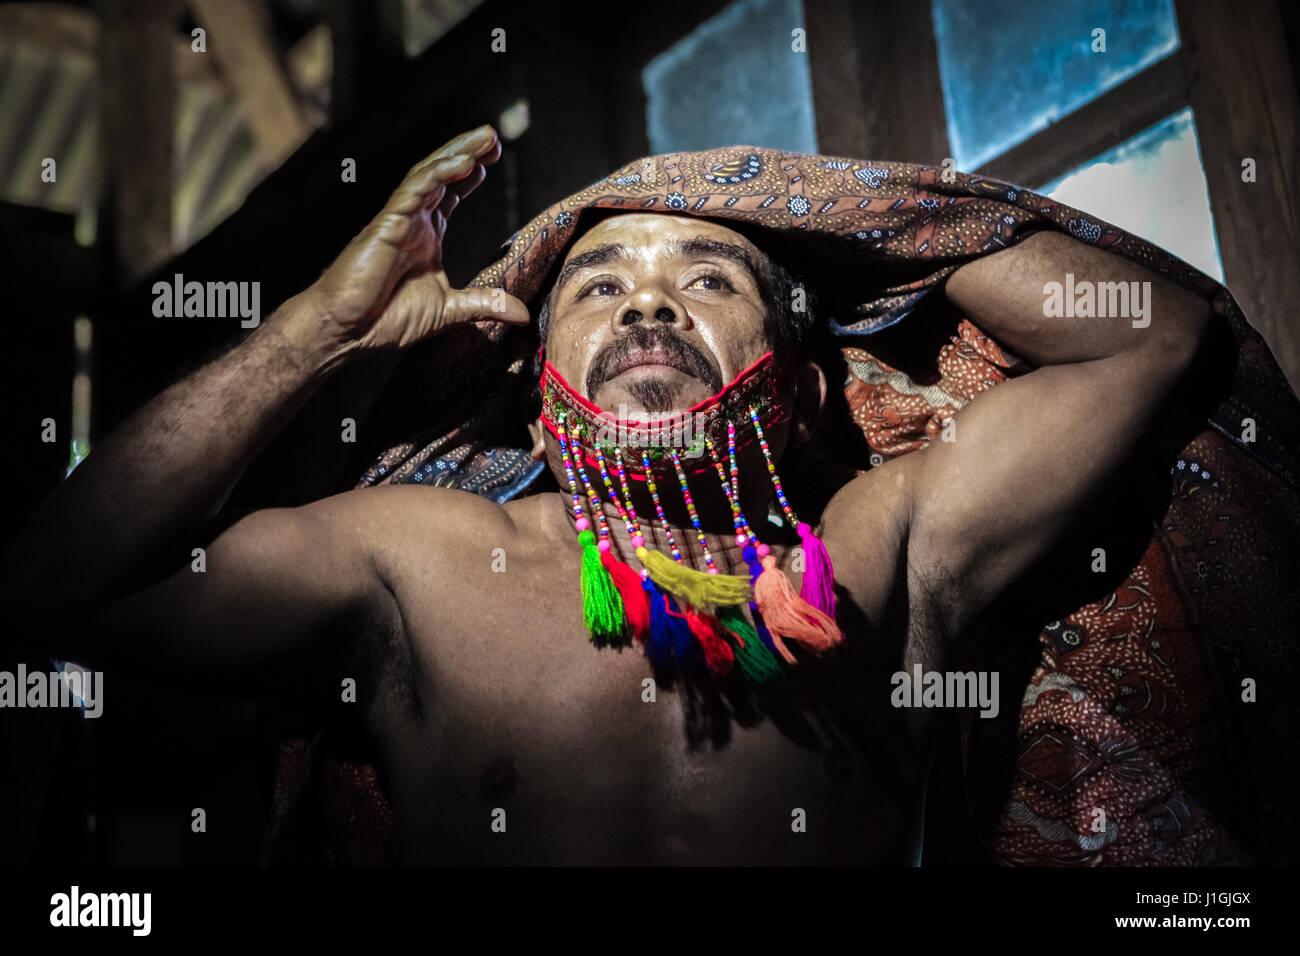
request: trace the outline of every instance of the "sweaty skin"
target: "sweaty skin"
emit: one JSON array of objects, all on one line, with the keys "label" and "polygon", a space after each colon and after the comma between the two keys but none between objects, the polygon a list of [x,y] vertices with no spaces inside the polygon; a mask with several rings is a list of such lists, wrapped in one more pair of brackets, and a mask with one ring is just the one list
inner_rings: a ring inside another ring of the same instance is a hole
[{"label": "sweaty skin", "polygon": [[[1210,327],[1207,303],[1137,265],[1048,233],[963,266],[945,286],[952,305],[1035,369],[983,394],[955,417],[958,438],[886,463],[844,486],[825,511],[820,532],[835,565],[846,648],[801,667],[794,692],[764,700],[719,700],[692,686],[645,688],[651,669],[639,652],[594,649],[583,630],[577,585],[579,553],[566,495],[540,494],[501,506],[458,490],[402,485],[347,492],[298,508],[256,511],[214,534],[208,524],[247,465],[328,375],[363,352],[400,349],[464,320],[530,321],[524,303],[449,286],[440,264],[446,219],[501,154],[494,130],[486,126],[457,137],[414,168],[383,210],[320,278],[229,353],[162,393],[100,444],[50,498],[5,555],[5,599],[30,650],[101,667],[182,669],[220,694],[306,693],[323,699],[368,737],[395,809],[405,861],[455,863],[916,863],[930,743],[925,711],[890,708],[890,673],[916,664],[940,669],[980,614],[1063,540],[1077,507],[1105,492],[1151,429]],[[744,256],[760,253],[732,229],[684,216],[627,214],[604,220],[581,237],[565,259],[575,266],[554,292],[547,355],[571,384],[594,383],[594,401],[644,417],[688,407],[767,351],[762,296]],[[1138,330],[1127,321],[1044,319],[1042,286],[1070,271],[1080,280],[1152,282],[1152,324]],[[808,437],[828,387],[821,369],[809,364],[797,380],[794,423],[769,435],[775,454]],[[716,490],[695,493],[711,549],[725,571],[741,568],[724,499]],[[752,455],[742,467],[742,491],[751,520],[767,511],[763,467]],[[565,484],[556,446],[537,422],[534,451]],[[703,562],[676,506],[668,516],[691,561]],[[357,679],[357,703],[339,702],[341,680]],[[788,542],[772,531],[773,552],[789,567]],[[611,515],[617,549],[631,554],[622,524]],[[206,548],[206,572],[191,571],[191,549]]]}]

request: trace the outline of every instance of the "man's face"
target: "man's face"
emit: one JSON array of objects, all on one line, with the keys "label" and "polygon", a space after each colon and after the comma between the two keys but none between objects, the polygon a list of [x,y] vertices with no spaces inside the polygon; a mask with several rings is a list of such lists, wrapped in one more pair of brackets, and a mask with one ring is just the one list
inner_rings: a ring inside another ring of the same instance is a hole
[{"label": "man's face", "polygon": [[748,240],[728,228],[692,217],[640,213],[615,215],[596,224],[569,251],[553,291],[546,349],[548,360],[573,387],[605,410],[643,421],[654,421],[685,409],[719,391],[770,349],[765,330],[765,308],[756,271],[763,254]]}]

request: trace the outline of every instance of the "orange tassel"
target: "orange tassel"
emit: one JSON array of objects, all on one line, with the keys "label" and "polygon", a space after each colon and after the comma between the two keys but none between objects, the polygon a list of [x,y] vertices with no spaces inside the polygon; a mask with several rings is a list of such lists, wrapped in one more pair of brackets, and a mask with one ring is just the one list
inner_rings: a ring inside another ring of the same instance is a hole
[{"label": "orange tassel", "polygon": [[763,570],[754,583],[754,593],[762,618],[772,637],[774,645],[788,663],[795,664],[795,659],[779,638],[785,638],[796,641],[812,652],[819,653],[829,649],[842,639],[842,635],[834,620],[802,599],[794,590],[786,576],[777,566],[775,557],[769,554],[761,558]]}]

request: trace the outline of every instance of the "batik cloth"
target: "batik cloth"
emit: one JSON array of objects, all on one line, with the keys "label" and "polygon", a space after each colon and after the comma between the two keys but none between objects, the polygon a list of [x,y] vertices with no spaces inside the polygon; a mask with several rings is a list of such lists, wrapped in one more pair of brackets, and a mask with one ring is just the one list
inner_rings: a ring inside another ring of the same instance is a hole
[{"label": "batik cloth", "polygon": [[[761,230],[807,280],[843,349],[846,405],[867,446],[857,471],[927,446],[956,411],[1015,372],[1006,356],[968,320],[944,323],[928,298],[960,264],[1013,245],[1037,230],[1055,230],[1140,264],[1205,297],[1226,320],[1236,343],[1236,367],[1212,414],[1197,421],[1193,437],[1170,461],[1170,496],[1163,517],[1137,529],[1145,543],[1114,590],[1049,621],[1007,619],[1007,630],[967,648],[967,666],[1000,671],[1007,721],[964,719],[962,739],[967,801],[974,825],[994,861],[1011,865],[1170,865],[1296,861],[1294,739],[1300,609],[1293,580],[1299,564],[1300,406],[1262,340],[1223,286],[1155,246],[1084,212],[1015,185],[926,165],[800,154],[740,146],[640,158],[543,211],[512,236],[469,285],[502,286],[533,309],[589,209],[699,216]],[[357,484],[424,482],[462,488],[503,502],[523,490],[540,470],[518,446],[522,401],[532,383],[527,336],[499,323],[477,323],[410,350],[366,426],[392,438]],[[382,862],[390,856],[390,814],[373,770],[361,760],[336,758],[320,735],[285,743],[272,834],[283,836],[314,813],[335,862]]]}]

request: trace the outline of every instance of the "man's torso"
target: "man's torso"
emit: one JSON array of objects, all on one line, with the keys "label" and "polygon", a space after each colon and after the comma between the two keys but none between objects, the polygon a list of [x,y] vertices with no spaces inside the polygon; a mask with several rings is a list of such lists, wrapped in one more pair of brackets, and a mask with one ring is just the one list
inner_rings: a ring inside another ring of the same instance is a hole
[{"label": "man's torso", "polygon": [[[914,863],[917,857],[926,759],[889,703],[887,671],[896,669],[902,647],[879,646],[880,635],[848,632],[845,652],[799,665],[783,689],[758,696],[736,682],[690,681],[647,687],[654,672],[639,648],[596,648],[583,627],[579,589],[579,545],[564,521],[566,499],[550,493],[499,507],[478,499],[453,516],[425,489],[407,489],[405,521],[385,523],[391,530],[375,557],[400,610],[400,621],[368,637],[369,685],[375,698],[365,717],[399,824],[402,855],[412,863]],[[875,621],[880,609],[862,608]]]}]

